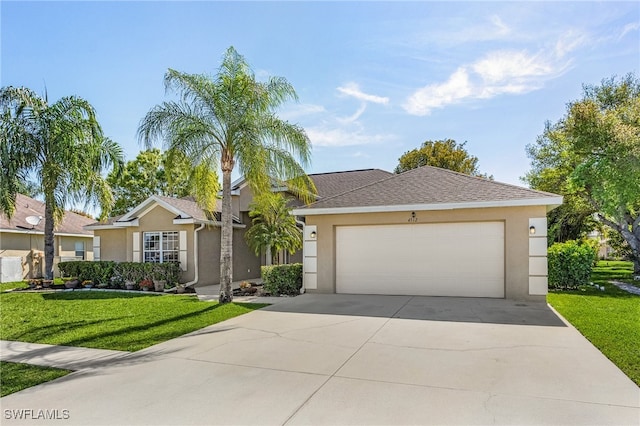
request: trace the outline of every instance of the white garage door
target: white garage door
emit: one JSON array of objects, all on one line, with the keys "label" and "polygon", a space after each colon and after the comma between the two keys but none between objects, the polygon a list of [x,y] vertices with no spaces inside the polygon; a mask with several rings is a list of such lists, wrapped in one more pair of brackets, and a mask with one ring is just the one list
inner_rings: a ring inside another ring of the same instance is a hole
[{"label": "white garage door", "polygon": [[467,222],[460,223],[357,226],[341,226],[336,228],[336,292],[341,293],[482,297],[504,298],[504,222]]}]

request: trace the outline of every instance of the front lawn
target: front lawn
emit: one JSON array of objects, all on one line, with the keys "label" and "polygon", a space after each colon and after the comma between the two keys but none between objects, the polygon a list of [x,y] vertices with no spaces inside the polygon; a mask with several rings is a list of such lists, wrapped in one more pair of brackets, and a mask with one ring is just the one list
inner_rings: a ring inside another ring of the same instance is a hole
[{"label": "front lawn", "polygon": [[614,280],[632,282],[632,264],[628,262],[619,262],[601,261],[594,269],[591,277],[592,283],[606,287],[604,292],[593,287],[587,286],[575,291],[558,291],[550,292],[547,298],[548,302],[606,356],[636,383],[640,386],[640,352],[639,348],[640,336],[640,296],[634,295],[619,289],[607,281]]},{"label": "front lawn", "polygon": [[25,288],[29,287],[28,283],[25,281],[16,281],[18,282],[14,282],[0,283],[0,292],[11,290],[18,288]]},{"label": "front lawn", "polygon": [[0,361],[0,397],[2,397],[36,385],[56,379],[70,373],[71,371],[62,369],[37,366],[25,364],[9,362],[4,362]]},{"label": "front lawn", "polygon": [[264,304],[220,304],[200,301],[195,296],[170,296],[135,294],[121,292],[76,291],[72,292],[32,293],[4,293],[0,295],[0,339],[38,343],[129,351],[136,351],[265,306]]}]

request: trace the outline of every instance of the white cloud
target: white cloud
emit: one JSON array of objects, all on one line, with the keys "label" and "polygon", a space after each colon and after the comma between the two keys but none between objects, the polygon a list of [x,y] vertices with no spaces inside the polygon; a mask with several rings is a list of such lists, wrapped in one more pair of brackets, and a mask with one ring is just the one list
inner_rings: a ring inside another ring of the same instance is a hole
[{"label": "white cloud", "polygon": [[640,22],[635,22],[627,24],[623,27],[623,28],[619,36],[618,35],[618,40],[620,40],[630,32],[634,31],[638,31],[640,28]]},{"label": "white cloud", "polygon": [[361,115],[363,114],[366,109],[366,107],[367,103],[363,102],[358,110],[352,115],[348,117],[341,118],[337,118],[337,119],[340,123],[345,124],[356,122]]},{"label": "white cloud", "polygon": [[324,107],[320,105],[308,104],[291,104],[288,109],[282,111],[279,115],[282,119],[292,121],[296,120],[301,117],[322,113],[326,111]]},{"label": "white cloud", "polygon": [[356,128],[334,127],[325,126],[321,127],[316,127],[306,128],[306,132],[313,146],[324,147],[336,147],[360,145],[364,145],[383,142],[395,139],[395,136],[388,134],[368,134],[364,132],[360,125]]},{"label": "white cloud", "polygon": [[457,68],[445,82],[432,84],[418,89],[406,100],[403,107],[409,114],[422,116],[430,114],[432,110],[467,100],[491,98],[503,94],[523,94],[541,88],[545,81],[559,76],[567,69],[571,62],[566,56],[585,42],[586,37],[580,33],[567,31],[556,43],[553,49],[545,49],[533,54],[525,50],[499,50],[491,52],[472,63]]},{"label": "white cloud", "polygon": [[563,57],[585,43],[587,39],[586,35],[580,32],[571,30],[561,35],[555,46],[555,53],[559,59]]},{"label": "white cloud", "polygon": [[497,15],[492,15],[489,19],[495,28],[494,37],[497,38],[506,36],[511,33],[511,28],[504,23],[501,18]]},{"label": "white cloud", "polygon": [[447,81],[441,84],[435,84],[426,86],[418,90],[411,96],[403,106],[408,113],[415,115],[427,115],[435,108],[439,108],[470,96],[472,93],[472,89],[467,70],[463,68],[459,68],[450,77]]},{"label": "white cloud", "polygon": [[358,84],[351,82],[343,86],[337,88],[338,91],[345,95],[350,96],[355,98],[366,102],[370,102],[378,104],[386,104],[390,101],[388,97],[383,97],[375,95],[367,94],[361,91]]}]

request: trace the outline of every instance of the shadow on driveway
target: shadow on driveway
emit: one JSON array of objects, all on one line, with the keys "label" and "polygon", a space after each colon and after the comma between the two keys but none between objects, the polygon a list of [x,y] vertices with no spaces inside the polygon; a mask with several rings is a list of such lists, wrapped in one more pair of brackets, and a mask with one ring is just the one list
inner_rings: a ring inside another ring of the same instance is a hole
[{"label": "shadow on driveway", "polygon": [[566,327],[566,323],[544,302],[525,302],[500,299],[444,297],[366,295],[332,294],[305,294],[262,308],[267,311],[338,315],[364,316],[439,321],[487,323],[525,325]]}]

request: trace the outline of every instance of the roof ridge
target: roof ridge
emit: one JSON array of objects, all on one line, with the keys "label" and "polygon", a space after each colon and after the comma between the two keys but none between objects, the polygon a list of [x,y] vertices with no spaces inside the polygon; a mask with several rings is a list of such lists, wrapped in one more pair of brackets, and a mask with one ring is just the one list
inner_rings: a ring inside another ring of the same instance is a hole
[{"label": "roof ridge", "polygon": [[[392,179],[400,175],[395,173],[387,172],[391,176],[375,181],[371,182],[359,187],[354,188],[338,194],[336,194],[330,197],[320,199],[311,204],[307,205],[310,207],[319,202],[325,202],[334,198],[342,196],[361,189],[374,185],[379,184],[390,179]],[[369,169],[372,170],[379,170],[381,169]]]},{"label": "roof ridge", "polygon": [[556,194],[551,193],[513,184],[488,179],[480,176],[476,176],[467,174],[460,172],[434,166],[429,165],[425,165],[414,169],[409,170],[399,174],[400,175],[424,168],[429,168],[434,169],[440,172],[446,172],[450,174],[458,175],[467,178],[471,178],[485,182],[487,182],[501,186],[504,186],[521,190],[529,191],[535,193],[541,193],[549,195],[555,196]]},{"label": "roof ridge", "polygon": [[394,174],[388,171],[376,168],[366,168],[368,169],[363,169],[345,170],[341,171],[325,172],[308,174],[307,176],[314,176],[327,175],[334,174],[349,173],[356,172],[373,171],[378,170],[376,171],[380,171],[391,174]]}]

